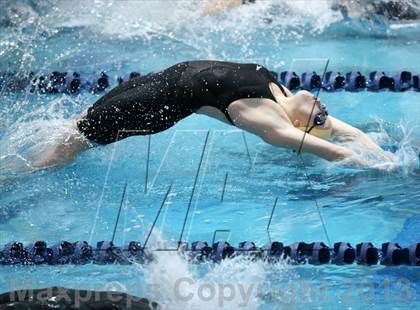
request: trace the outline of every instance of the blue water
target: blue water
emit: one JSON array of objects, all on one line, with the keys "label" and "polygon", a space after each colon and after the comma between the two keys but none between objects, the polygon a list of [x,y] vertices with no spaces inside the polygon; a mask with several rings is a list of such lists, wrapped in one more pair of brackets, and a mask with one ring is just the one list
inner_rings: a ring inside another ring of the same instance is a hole
[{"label": "blue water", "polygon": [[[80,240],[95,241],[111,239],[124,184],[129,184],[116,235],[116,244],[145,239],[169,185],[173,187],[155,229],[151,242],[178,240],[188,204],[191,208],[183,237],[186,241],[211,240],[216,229],[229,230],[216,236],[235,245],[240,241],[251,240],[261,246],[268,241],[267,226],[274,200],[279,199],[270,230],[270,238],[288,243],[299,241],[327,241],[315,203],[319,203],[331,242],[347,241],[353,244],[369,240],[379,247],[382,242],[395,241],[405,246],[420,240],[419,224],[419,193],[420,177],[418,165],[420,98],[418,92],[393,93],[389,92],[321,93],[321,99],[328,104],[330,114],[366,131],[380,144],[395,151],[396,170],[356,169],[333,165],[310,155],[303,155],[311,187],[295,154],[290,151],[269,146],[257,137],[203,116],[192,115],[169,130],[151,137],[150,164],[146,186],[146,165],[148,137],[133,137],[111,145],[92,148],[80,155],[75,162],[65,167],[28,174],[12,174],[3,163],[30,161],[33,151],[60,131],[62,121],[84,110],[100,96],[84,92],[76,96],[32,94],[28,92],[12,93],[1,91],[0,129],[2,180],[0,184],[0,242],[45,240],[50,243],[62,240]],[[25,17],[12,17],[14,25],[0,28],[0,70],[45,72],[70,69],[86,74],[103,69],[112,77],[132,71],[148,72],[157,71],[180,61],[195,59],[214,59],[258,62],[274,70],[323,70],[326,59],[330,60],[330,69],[345,72],[356,69],[366,73],[380,69],[391,73],[402,69],[420,73],[420,27],[400,28],[386,24],[370,24],[365,21],[341,21],[332,11],[325,10],[324,3],[312,4],[300,16],[301,4],[289,4],[294,16],[289,22],[276,9],[274,1],[266,1],[254,6],[243,7],[219,16],[200,16],[192,2],[144,2],[141,10],[136,2],[91,2],[91,8],[77,2],[49,2],[35,4],[30,1],[17,2]],[[152,298],[168,308],[218,308],[271,309],[284,306],[297,309],[305,307],[333,309],[340,307],[359,309],[369,307],[373,309],[415,307],[419,301],[419,269],[410,267],[312,266],[273,266],[236,260],[216,265],[192,266],[172,254],[163,253],[156,264],[145,266],[10,266],[0,268],[0,292],[22,287],[57,285],[80,288],[121,290]],[[176,281],[185,277],[192,279],[192,284],[183,284],[195,296],[185,304],[173,293]],[[214,285],[217,296],[206,303],[197,296],[202,284]],[[236,295],[229,301],[218,299],[221,285],[234,285]],[[207,133],[208,139],[193,198],[190,203],[192,188]],[[253,293],[244,307],[239,285]],[[281,16],[270,23],[254,18],[260,16],[272,17]],[[226,172],[228,176],[223,203],[221,199]]]}]

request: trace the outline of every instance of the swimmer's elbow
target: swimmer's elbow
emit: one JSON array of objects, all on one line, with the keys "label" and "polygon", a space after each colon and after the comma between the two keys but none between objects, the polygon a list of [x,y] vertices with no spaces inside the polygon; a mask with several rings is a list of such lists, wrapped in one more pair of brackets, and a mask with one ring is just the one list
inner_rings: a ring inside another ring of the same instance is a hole
[{"label": "swimmer's elbow", "polygon": [[288,147],[285,135],[280,132],[281,131],[276,128],[266,128],[257,134],[259,134],[259,135],[265,142],[274,146],[287,147]]}]

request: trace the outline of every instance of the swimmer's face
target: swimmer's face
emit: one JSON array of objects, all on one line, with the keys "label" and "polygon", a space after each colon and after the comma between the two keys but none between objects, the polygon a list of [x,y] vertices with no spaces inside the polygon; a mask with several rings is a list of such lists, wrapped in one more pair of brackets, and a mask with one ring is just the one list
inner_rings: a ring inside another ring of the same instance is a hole
[{"label": "swimmer's face", "polygon": [[[322,114],[321,104],[319,100],[315,101],[313,94],[307,91],[300,91],[292,98],[295,108],[294,118],[292,121],[294,126],[303,131],[305,131],[309,116],[313,113],[309,122],[309,127],[308,129],[314,125],[314,120],[317,114]],[[310,134],[316,136],[320,138],[327,138],[331,135],[332,127],[331,120],[327,117],[324,124],[315,126],[311,129]],[[315,106],[313,110],[312,109],[315,102]]]}]

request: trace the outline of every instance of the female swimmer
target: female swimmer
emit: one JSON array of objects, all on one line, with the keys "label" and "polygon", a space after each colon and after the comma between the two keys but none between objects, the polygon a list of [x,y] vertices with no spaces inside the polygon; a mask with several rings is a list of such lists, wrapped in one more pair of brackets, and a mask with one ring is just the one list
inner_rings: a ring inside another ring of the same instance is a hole
[{"label": "female swimmer", "polygon": [[220,13],[233,8],[243,5],[255,3],[256,0],[207,0],[203,6],[201,8],[204,13],[207,14],[211,15]]},{"label": "female swimmer", "polygon": [[361,131],[329,115],[325,106],[308,91],[300,91],[294,95],[277,81],[267,69],[257,64],[245,64],[216,61],[190,61],[177,64],[160,72],[134,78],[121,84],[102,97],[87,110],[72,121],[73,130],[63,142],[51,147],[33,163],[33,168],[39,168],[63,165],[72,161],[78,153],[92,145],[89,141],[99,144],[108,144],[135,135],[145,135],[157,133],[166,130],[182,119],[194,113],[204,114],[257,135],[271,145],[309,152],[333,162],[345,159],[352,164],[368,166],[355,158],[351,149],[324,140],[331,136],[337,137],[340,142],[355,141],[377,154],[385,160],[390,160],[385,152]]}]

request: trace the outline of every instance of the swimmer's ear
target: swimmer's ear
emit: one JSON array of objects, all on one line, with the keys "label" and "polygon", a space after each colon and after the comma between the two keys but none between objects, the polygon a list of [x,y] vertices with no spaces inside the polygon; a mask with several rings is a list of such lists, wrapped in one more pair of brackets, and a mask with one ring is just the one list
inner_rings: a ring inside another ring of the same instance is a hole
[{"label": "swimmer's ear", "polygon": [[293,120],[293,126],[296,128],[301,127],[301,122],[299,120],[295,120],[294,122]]}]

